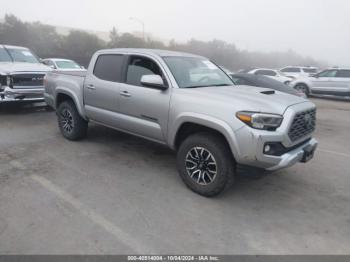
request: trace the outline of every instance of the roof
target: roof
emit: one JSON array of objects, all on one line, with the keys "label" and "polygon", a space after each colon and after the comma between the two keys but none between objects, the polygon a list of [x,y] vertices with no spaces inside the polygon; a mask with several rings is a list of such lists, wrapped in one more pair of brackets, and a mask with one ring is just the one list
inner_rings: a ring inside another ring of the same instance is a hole
[{"label": "roof", "polygon": [[7,48],[16,49],[28,49],[28,48],[20,46],[6,45],[0,45],[0,47],[2,47],[3,49],[3,47]]},{"label": "roof", "polygon": [[188,53],[182,52],[173,51],[157,49],[152,49],[132,48],[117,48],[115,49],[110,49],[100,50],[99,52],[103,53],[106,52],[114,52],[133,53],[138,53],[143,54],[154,55],[162,57],[169,56],[175,56],[194,57],[202,57],[200,56]]}]

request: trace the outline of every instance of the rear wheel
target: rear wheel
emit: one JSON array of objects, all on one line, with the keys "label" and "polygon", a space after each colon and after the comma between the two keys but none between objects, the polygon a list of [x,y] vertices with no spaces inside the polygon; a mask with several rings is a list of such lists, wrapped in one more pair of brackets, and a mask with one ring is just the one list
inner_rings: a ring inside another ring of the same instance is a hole
[{"label": "rear wheel", "polygon": [[307,85],[300,83],[302,84],[297,84],[294,88],[298,91],[302,92],[307,96],[309,96],[309,89]]},{"label": "rear wheel", "polygon": [[217,135],[209,133],[198,133],[190,136],[181,144],[177,154],[177,165],[180,175],[184,182],[190,189],[199,194],[207,197],[211,197],[217,195],[233,184],[235,172],[235,164],[230,150],[225,140]]},{"label": "rear wheel", "polygon": [[57,110],[58,120],[58,125],[61,132],[64,137],[70,140],[79,140],[85,137],[87,133],[88,122],[82,118],[76,108],[75,104],[71,101],[64,101],[59,105]]}]

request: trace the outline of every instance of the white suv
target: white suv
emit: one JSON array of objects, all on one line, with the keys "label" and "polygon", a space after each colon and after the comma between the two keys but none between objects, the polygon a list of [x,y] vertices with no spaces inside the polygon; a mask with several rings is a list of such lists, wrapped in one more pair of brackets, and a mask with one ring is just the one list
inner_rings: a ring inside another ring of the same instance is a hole
[{"label": "white suv", "polygon": [[332,95],[346,97],[350,96],[350,68],[334,68],[332,69],[328,69],[321,72],[310,77],[304,77],[298,78],[291,82],[289,85],[297,90],[304,92],[307,95],[315,94],[320,95]]},{"label": "white suv", "polygon": [[281,69],[279,70],[287,76],[290,77],[295,78],[303,76],[310,76],[317,73],[318,72],[318,68],[314,67],[310,67],[294,66],[288,66]]}]

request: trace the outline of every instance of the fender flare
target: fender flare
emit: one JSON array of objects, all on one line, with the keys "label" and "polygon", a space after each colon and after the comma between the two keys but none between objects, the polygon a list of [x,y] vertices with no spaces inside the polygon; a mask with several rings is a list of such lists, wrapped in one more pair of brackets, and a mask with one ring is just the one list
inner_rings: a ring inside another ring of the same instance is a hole
[{"label": "fender flare", "polygon": [[55,103],[55,107],[57,108],[57,97],[61,94],[63,94],[69,96],[73,101],[77,109],[80,116],[86,120],[88,120],[85,116],[85,115],[82,102],[78,102],[80,101],[77,95],[73,92],[67,88],[63,87],[57,87],[56,90],[54,99]]},{"label": "fender flare", "polygon": [[168,143],[171,148],[175,150],[175,144],[178,133],[183,124],[189,123],[193,124],[197,124],[214,130],[218,132],[223,135],[227,142],[236,161],[239,159],[240,154],[238,144],[235,133],[231,126],[223,120],[211,116],[195,113],[189,112],[187,113],[183,113],[178,116],[175,120],[173,125],[169,126],[168,137]]}]

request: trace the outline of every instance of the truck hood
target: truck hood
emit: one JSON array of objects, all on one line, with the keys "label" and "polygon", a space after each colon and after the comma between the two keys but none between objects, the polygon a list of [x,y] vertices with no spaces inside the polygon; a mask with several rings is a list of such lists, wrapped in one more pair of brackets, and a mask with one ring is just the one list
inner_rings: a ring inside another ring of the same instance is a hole
[{"label": "truck hood", "polygon": [[213,87],[208,87],[188,89],[183,91],[193,94],[193,99],[207,99],[210,101],[214,101],[231,105],[238,111],[249,111],[271,113],[283,115],[286,109],[291,106],[300,103],[309,102],[309,100],[296,96],[274,90],[273,89],[240,85],[242,86]]},{"label": "truck hood", "polygon": [[11,62],[0,62],[0,74],[9,74],[19,72],[48,72],[53,70],[51,68],[40,63],[29,63]]}]

